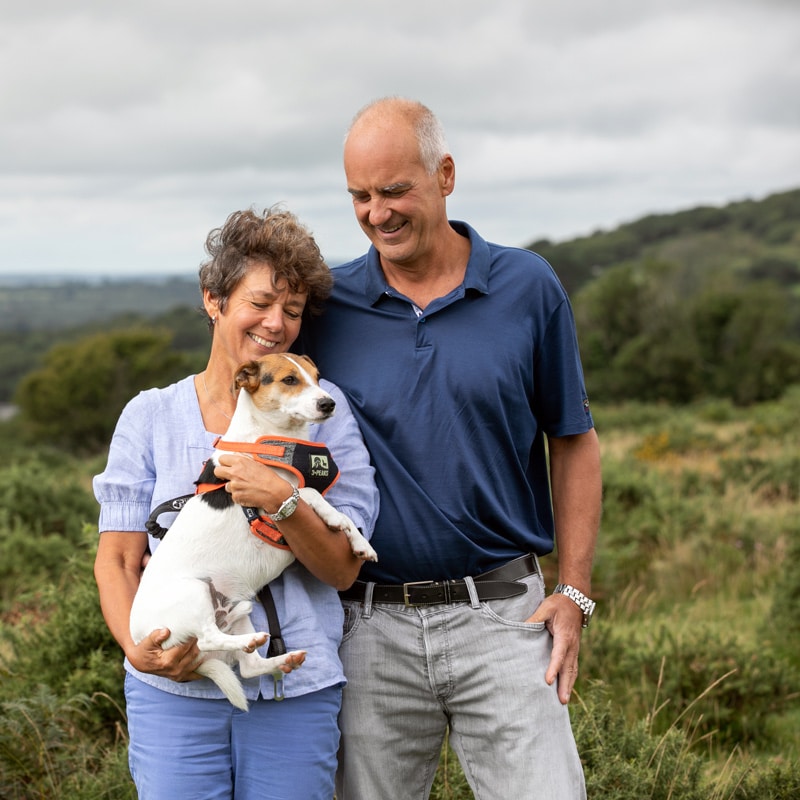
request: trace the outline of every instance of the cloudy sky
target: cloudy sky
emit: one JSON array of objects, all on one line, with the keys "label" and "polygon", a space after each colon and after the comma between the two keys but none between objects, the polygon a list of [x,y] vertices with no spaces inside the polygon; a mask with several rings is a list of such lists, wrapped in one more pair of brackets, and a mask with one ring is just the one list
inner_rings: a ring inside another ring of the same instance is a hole
[{"label": "cloudy sky", "polygon": [[342,135],[355,111],[372,98],[394,93],[422,100],[441,117],[457,167],[457,188],[448,202],[450,217],[469,220],[487,239],[521,246],[541,237],[559,241],[653,213],[753,198],[800,186],[800,2],[794,0],[406,0],[398,4],[359,0],[70,0],[0,0],[0,273],[195,274],[207,233],[235,209],[283,202],[311,228],[331,264],[359,254],[367,245],[352,215],[341,166]]}]

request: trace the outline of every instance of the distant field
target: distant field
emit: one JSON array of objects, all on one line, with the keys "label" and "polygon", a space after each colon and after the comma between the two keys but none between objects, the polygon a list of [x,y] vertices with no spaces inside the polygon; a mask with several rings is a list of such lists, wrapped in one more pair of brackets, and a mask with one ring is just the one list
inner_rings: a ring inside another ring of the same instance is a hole
[{"label": "distant field", "polygon": [[129,279],[94,281],[63,278],[44,283],[33,283],[26,285],[0,285],[0,330],[24,333],[34,331],[66,329],[131,313],[156,316],[177,306],[200,306],[201,298],[196,277],[154,277],[150,279]]}]

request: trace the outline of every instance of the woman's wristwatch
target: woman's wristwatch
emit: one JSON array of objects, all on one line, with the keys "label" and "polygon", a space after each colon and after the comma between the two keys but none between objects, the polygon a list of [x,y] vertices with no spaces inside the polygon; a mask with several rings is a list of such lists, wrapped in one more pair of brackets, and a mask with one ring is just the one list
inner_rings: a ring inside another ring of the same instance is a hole
[{"label": "woman's wristwatch", "polygon": [[596,603],[586,596],[576,588],[568,584],[564,584],[558,583],[554,589],[553,593],[563,594],[571,599],[579,606],[583,613],[582,627],[587,628],[594,612]]},{"label": "woman's wristwatch", "polygon": [[270,519],[275,522],[283,521],[292,515],[296,510],[300,497],[299,491],[296,487],[292,487],[292,494],[285,500],[282,503],[278,510],[273,514],[266,514]]}]

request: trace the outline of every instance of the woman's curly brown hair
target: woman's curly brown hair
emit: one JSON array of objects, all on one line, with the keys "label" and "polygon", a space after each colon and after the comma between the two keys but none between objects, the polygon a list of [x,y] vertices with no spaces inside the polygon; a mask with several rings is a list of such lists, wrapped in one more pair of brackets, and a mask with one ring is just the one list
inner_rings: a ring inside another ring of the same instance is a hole
[{"label": "woman's curly brown hair", "polygon": [[259,213],[251,209],[232,213],[223,226],[212,230],[207,237],[205,248],[210,258],[201,264],[199,272],[200,290],[206,290],[219,301],[220,310],[224,310],[228,299],[253,262],[266,262],[273,268],[275,286],[286,284],[292,292],[308,292],[304,315],[312,316],[320,314],[325,300],[329,295],[333,284],[333,278],[310,231],[290,212],[279,206],[274,206]]}]

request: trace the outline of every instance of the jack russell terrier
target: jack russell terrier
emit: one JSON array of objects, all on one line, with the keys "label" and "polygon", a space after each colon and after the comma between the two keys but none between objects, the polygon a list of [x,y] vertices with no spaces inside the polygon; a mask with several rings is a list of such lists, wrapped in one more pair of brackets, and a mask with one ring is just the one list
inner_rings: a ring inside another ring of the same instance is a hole
[{"label": "jack russell terrier", "polygon": [[[324,445],[305,441],[310,423],[320,423],[334,414],[335,401],[318,384],[318,370],[308,357],[274,353],[240,366],[234,384],[239,391],[236,408],[224,440],[219,440],[197,483],[199,492],[188,500],[146,566],[132,606],[130,621],[131,635],[137,644],[155,629],[169,627],[171,636],[161,645],[164,649],[196,637],[200,651],[207,657],[195,670],[215,682],[234,706],[246,711],[248,705],[240,682],[230,665],[238,661],[240,676],[247,678],[265,674],[283,678],[281,666],[295,668],[305,659],[304,650],[264,659],[255,649],[268,639],[267,632],[255,632],[249,617],[257,591],[279,575],[295,558],[272,522],[287,518],[301,497],[331,529],[344,531],[356,556],[366,560],[378,560],[374,550],[347,516],[334,509],[321,495],[339,474]],[[220,452],[244,452],[280,472],[293,486],[292,496],[272,516],[236,504],[214,473]],[[311,465],[309,470],[295,465],[302,461]]]}]

